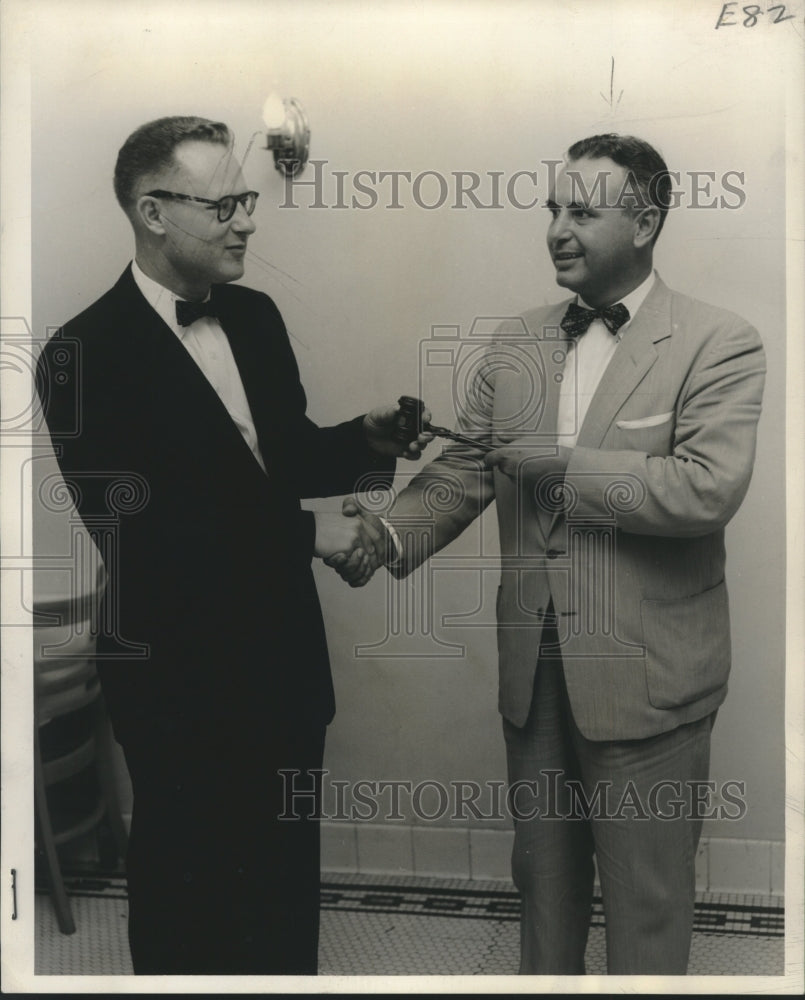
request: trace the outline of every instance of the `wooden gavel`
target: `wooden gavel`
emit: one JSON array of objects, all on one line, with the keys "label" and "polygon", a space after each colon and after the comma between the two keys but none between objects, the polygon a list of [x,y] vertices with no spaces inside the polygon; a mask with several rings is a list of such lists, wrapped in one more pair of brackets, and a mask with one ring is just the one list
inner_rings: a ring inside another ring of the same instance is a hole
[{"label": "wooden gavel", "polygon": [[402,444],[407,444],[415,440],[420,432],[427,432],[437,436],[460,442],[485,451],[493,450],[493,446],[468,436],[457,433],[447,428],[439,427],[427,422],[423,422],[422,417],[425,405],[422,400],[409,396],[401,396],[398,401],[399,409],[394,439]]}]

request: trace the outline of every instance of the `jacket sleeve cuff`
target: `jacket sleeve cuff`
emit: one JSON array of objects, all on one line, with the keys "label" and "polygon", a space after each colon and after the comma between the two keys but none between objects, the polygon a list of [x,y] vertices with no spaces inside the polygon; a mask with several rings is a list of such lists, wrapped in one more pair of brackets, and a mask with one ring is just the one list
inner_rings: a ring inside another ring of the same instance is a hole
[{"label": "jacket sleeve cuff", "polygon": [[299,538],[306,561],[312,562],[314,557],[316,528],[314,511],[303,510],[300,512],[299,533]]}]

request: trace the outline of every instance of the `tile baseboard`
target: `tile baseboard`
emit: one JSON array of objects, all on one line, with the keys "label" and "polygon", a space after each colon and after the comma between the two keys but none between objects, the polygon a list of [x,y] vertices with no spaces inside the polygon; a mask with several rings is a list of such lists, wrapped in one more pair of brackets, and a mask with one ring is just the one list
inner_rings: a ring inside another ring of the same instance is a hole
[{"label": "tile baseboard", "polygon": [[[322,870],[331,872],[415,875],[510,881],[510,860],[513,838],[512,830],[467,828],[457,830],[437,827],[322,821]],[[702,837],[696,860],[696,887],[698,891],[749,893],[783,895],[785,890],[785,843],[777,841]],[[124,813],[124,822],[130,823],[130,816]]]},{"label": "tile baseboard", "polygon": [[[513,838],[512,830],[465,828],[459,830],[419,825],[333,822],[322,821],[322,871],[342,873],[412,875],[510,881],[510,860]],[[780,895],[784,894],[784,843],[775,841],[716,838],[702,838],[696,860],[696,886],[698,891],[749,893]]]}]

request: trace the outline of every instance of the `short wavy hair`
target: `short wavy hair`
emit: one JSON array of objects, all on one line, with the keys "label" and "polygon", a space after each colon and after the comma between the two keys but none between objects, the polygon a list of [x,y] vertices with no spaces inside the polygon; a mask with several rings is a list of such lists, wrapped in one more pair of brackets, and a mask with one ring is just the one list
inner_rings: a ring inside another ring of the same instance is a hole
[{"label": "short wavy hair", "polygon": [[630,135],[607,133],[582,139],[570,146],[566,155],[568,160],[575,161],[584,158],[609,158],[627,171],[627,183],[639,192],[644,201],[641,207],[654,206],[660,210],[660,220],[654,239],[658,237],[672,202],[672,179],[666,163],[660,153],[646,141]]},{"label": "short wavy hair", "polygon": [[151,121],[137,128],[127,139],[119,151],[114,172],[114,189],[117,200],[126,213],[132,208],[137,183],[141,177],[172,165],[176,148],[185,141],[204,141],[232,148],[233,140],[232,133],[226,124],[195,116],[172,116]]}]

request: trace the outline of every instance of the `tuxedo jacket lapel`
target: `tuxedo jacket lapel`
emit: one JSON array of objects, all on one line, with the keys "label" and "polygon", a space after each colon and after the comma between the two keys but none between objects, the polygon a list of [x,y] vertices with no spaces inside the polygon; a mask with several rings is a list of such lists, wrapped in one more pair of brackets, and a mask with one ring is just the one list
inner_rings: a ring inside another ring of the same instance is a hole
[{"label": "tuxedo jacket lapel", "polygon": [[[238,456],[252,464],[256,472],[263,476],[262,470],[216,391],[185,347],[144,298],[137,287],[129,267],[116,286],[121,299],[121,319],[120,333],[130,355],[130,363],[141,380],[144,394],[152,393],[155,421],[165,428],[173,428],[179,437],[190,443],[224,442],[230,459]],[[250,368],[249,361],[244,359],[241,341],[235,337],[237,348],[233,343],[233,352],[241,374]],[[244,378],[244,386],[250,406],[254,406],[254,391],[250,395]],[[227,325],[231,328],[237,325],[229,317]],[[231,344],[233,339],[225,328]]]},{"label": "tuxedo jacket lapel", "polygon": [[274,449],[274,440],[276,432],[276,409],[279,402],[279,395],[269,390],[276,373],[268,361],[269,346],[261,341],[262,331],[250,328],[248,319],[233,309],[229,300],[225,295],[216,294],[215,286],[212,293],[216,306],[219,321],[227,337],[238,369],[257,435],[259,447],[267,468]]}]

